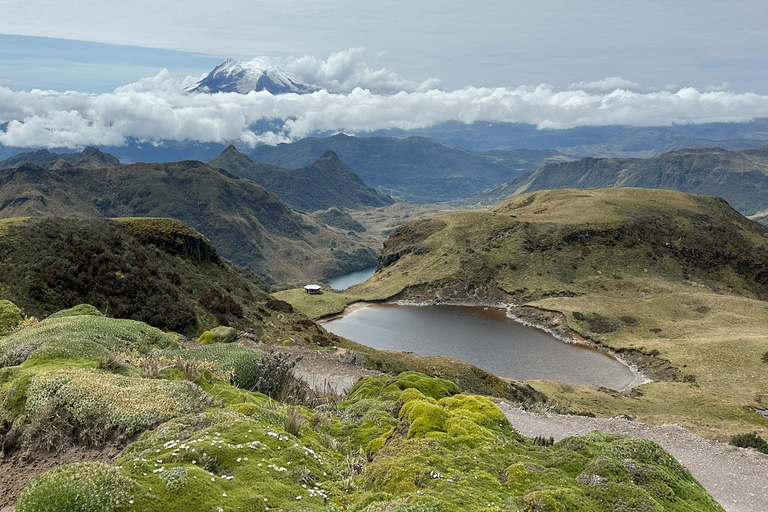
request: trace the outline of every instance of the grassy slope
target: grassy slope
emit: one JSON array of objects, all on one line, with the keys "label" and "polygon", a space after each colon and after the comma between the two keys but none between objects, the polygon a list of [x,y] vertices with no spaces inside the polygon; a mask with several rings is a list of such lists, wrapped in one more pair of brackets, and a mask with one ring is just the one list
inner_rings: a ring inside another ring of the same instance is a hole
[{"label": "grassy slope", "polygon": [[[515,198],[487,212],[466,212],[413,222],[398,230],[386,244],[382,258],[385,262],[371,279],[346,291],[344,302],[393,298],[501,300],[561,312],[571,329],[609,348],[655,354],[651,364],[669,360],[674,369],[659,378],[674,379],[645,385],[629,396],[543,383],[533,385],[575,409],[609,415],[624,413],[655,424],[671,420],[708,436],[725,440],[733,434],[765,427],[765,421],[747,408],[768,406],[766,367],[761,359],[766,349],[765,325],[767,248],[764,228],[741,217],[720,200],[668,191],[633,189],[545,191]],[[316,299],[292,297],[285,292],[283,297],[314,317],[338,311],[342,298],[326,294]],[[585,318],[596,312],[617,329],[603,334]]]},{"label": "grassy slope", "polygon": [[[589,434],[543,447],[517,434],[501,412],[487,398],[457,394],[455,384],[411,372],[395,378],[369,377],[360,382],[343,403],[321,403],[317,407],[291,406],[229,385],[227,373],[209,365],[242,356],[253,364],[265,357],[264,352],[234,345],[182,348],[160,331],[135,322],[86,315],[52,318],[0,339],[0,351],[14,352],[18,344],[43,342],[37,351],[26,352],[26,359],[0,370],[0,445],[7,454],[37,445],[62,446],[87,443],[94,449],[109,445],[127,446],[114,464],[79,463],[63,466],[36,477],[21,494],[15,508],[20,512],[47,510],[119,511],[244,510],[391,510],[396,511],[487,510],[489,503],[521,510],[579,510],[612,511],[617,509],[722,511],[697,482],[667,452],[650,442],[615,435]],[[103,350],[125,355],[123,364],[104,363]],[[101,335],[91,344],[77,343],[96,329]],[[206,363],[192,371],[190,365],[202,358]],[[151,361],[158,362],[161,369],[153,373]],[[584,483],[598,480],[599,486]]]}]

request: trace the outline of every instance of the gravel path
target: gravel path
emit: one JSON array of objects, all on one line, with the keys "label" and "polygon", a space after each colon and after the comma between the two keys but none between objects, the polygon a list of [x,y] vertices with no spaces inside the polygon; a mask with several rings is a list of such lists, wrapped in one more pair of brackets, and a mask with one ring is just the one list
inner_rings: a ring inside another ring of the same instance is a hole
[{"label": "gravel path", "polygon": [[728,512],[745,512],[768,511],[768,456],[754,450],[738,448],[720,442],[704,439],[675,424],[667,424],[660,426],[649,425],[621,418],[599,418],[527,412],[500,401],[499,406],[519,433],[529,437],[540,436],[553,437],[557,440],[597,430],[628,435],[634,437],[652,440],[663,447],[688,469],[691,473]]}]

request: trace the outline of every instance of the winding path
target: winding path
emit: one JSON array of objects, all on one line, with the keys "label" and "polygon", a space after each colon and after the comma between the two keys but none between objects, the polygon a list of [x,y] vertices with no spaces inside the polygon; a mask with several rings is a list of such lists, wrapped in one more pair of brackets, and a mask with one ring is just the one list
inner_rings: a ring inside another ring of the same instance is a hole
[{"label": "winding path", "polygon": [[620,418],[591,418],[587,417],[528,412],[500,401],[499,406],[519,433],[529,437],[540,436],[553,437],[557,440],[597,430],[628,435],[634,437],[652,440],[663,447],[689,470],[692,474],[723,507],[727,512],[745,512],[768,511],[768,456],[753,450],[740,448],[700,437],[675,424],[655,426]]}]

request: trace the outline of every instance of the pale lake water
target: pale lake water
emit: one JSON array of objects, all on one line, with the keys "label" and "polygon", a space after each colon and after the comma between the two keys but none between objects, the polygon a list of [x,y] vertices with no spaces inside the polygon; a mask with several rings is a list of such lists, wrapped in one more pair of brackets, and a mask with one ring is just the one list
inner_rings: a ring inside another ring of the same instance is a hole
[{"label": "pale lake water", "polygon": [[332,278],[326,280],[330,287],[337,290],[344,290],[350,286],[364,282],[374,274],[376,267],[369,267],[364,269]]},{"label": "pale lake water", "polygon": [[322,324],[329,332],[377,349],[408,351],[427,356],[436,355],[453,357],[470,363],[496,375],[518,380],[551,379],[573,384],[583,384],[621,390],[634,381],[635,376],[628,366],[603,352],[579,345],[564,342],[538,329],[522,325],[507,317],[504,309],[460,306],[405,306],[389,304],[377,304],[355,310],[344,316]]}]

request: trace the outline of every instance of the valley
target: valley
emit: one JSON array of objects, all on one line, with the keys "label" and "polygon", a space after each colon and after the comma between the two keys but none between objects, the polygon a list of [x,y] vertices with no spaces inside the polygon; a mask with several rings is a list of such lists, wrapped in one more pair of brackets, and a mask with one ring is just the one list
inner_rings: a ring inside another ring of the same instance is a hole
[{"label": "valley", "polygon": [[[583,162],[562,162],[561,155],[528,154],[538,168],[506,199],[492,206],[410,201],[384,194],[333,149],[302,165],[260,163],[230,146],[207,164],[193,161],[124,164],[93,147],[68,158],[33,152],[0,172],[0,465],[7,470],[0,482],[13,490],[0,505],[35,511],[46,495],[71,499],[63,489],[111,489],[120,510],[178,510],[202,504],[211,509],[265,501],[278,510],[355,510],[416,504],[474,510],[494,501],[525,510],[608,510],[654,506],[667,510],[742,510],[715,501],[671,455],[651,442],[602,432],[554,441],[537,434],[526,438],[493,403],[511,404],[524,410],[605,418],[624,416],[645,425],[677,424],[696,435],[722,442],[766,429],[766,420],[752,409],[768,407],[764,311],[768,295],[768,231],[716,197],[669,190],[633,187],[536,189],[536,180],[555,175],[578,186]],[[763,149],[735,154],[720,149],[719,172],[744,188],[750,187],[744,161],[760,170]],[[336,292],[324,283],[318,295],[306,293],[302,286],[377,265],[371,278]],[[525,328],[540,341],[510,351],[508,330],[523,322],[560,337]],[[393,342],[373,343],[373,331],[392,331],[385,322],[365,316],[376,310],[390,310],[399,330]],[[450,190],[479,190],[481,179],[468,186],[474,167],[452,189],[434,185],[432,200]],[[346,334],[323,321],[340,314],[357,322],[356,334]],[[659,158],[709,160],[714,150],[688,150]],[[457,350],[444,352],[433,338],[415,345],[420,330],[451,342]],[[422,321],[399,315],[408,309],[391,303],[423,305],[407,315],[444,315]],[[457,305],[476,305],[477,325],[459,316]],[[680,172],[667,169],[668,182],[682,183]],[[410,173],[428,185],[444,178]],[[512,357],[520,360],[517,370],[500,369]],[[573,349],[594,358],[578,364]],[[640,370],[641,380],[614,356]],[[421,189],[403,181],[415,198]],[[484,330],[498,322],[499,334]],[[491,347],[480,355],[478,342]],[[645,162],[619,163],[640,168]]]}]

